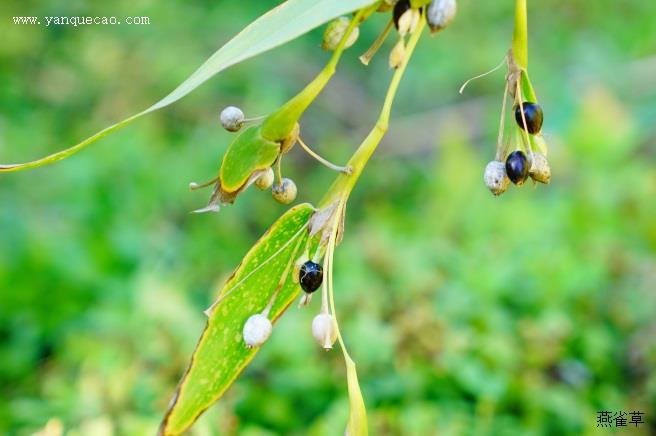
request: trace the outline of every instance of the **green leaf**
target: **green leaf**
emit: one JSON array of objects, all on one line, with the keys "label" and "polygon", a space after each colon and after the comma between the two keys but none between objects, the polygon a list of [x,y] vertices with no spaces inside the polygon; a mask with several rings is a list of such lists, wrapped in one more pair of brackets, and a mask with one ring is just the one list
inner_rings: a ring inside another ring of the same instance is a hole
[{"label": "green leaf", "polygon": [[261,129],[257,126],[251,126],[243,131],[233,142],[228,149],[223,159],[220,171],[221,188],[228,193],[237,191],[247,182],[249,178],[255,171],[265,169],[271,166],[275,161],[280,151],[280,144],[264,139],[261,135]]},{"label": "green leaf", "polygon": [[294,284],[290,273],[285,277],[280,288],[279,283],[285,271],[298,255],[308,238],[307,223],[315,208],[308,204],[301,204],[287,211],[253,247],[221,291],[218,300],[208,311],[208,321],[160,428],[160,435],[178,435],[187,430],[201,414],[222,395],[256,354],[257,349],[248,349],[243,342],[242,329],[248,317],[263,310],[276,290],[280,289],[269,315],[272,321],[276,320],[298,295],[300,287]]},{"label": "green leaf", "polygon": [[245,28],[216,52],[180,85],[164,98],[147,109],[110,126],[69,148],[34,161],[18,164],[0,165],[0,172],[15,171],[42,166],[65,158],[81,150],[101,138],[124,127],[142,116],[172,104],[188,94],[207,80],[229,67],[281,45],[294,39],[322,24],[336,17],[350,12],[372,3],[372,0],[289,0],[260,17]]}]

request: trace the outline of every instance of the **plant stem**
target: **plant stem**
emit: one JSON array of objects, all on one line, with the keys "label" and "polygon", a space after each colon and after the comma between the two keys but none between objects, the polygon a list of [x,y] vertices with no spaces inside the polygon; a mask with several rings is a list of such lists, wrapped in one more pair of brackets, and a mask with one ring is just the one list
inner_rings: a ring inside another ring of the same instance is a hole
[{"label": "plant stem", "polygon": [[406,69],[409,60],[419,40],[425,25],[425,19],[422,18],[409,39],[406,49],[406,56],[403,62],[396,70],[393,76],[388,89],[380,115],[374,127],[350,159],[347,165],[352,167],[353,171],[351,175],[340,175],[335,181],[327,193],[319,204],[320,208],[331,204],[338,198],[348,198],[350,193],[367,163],[379,144],[388,129],[391,110],[394,99],[400,82]]},{"label": "plant stem", "polygon": [[331,79],[335,72],[338,63],[345,48],[346,42],[353,31],[359,24],[376,10],[379,2],[377,2],[367,7],[359,10],[351,21],[343,36],[328,62],[320,73],[301,91],[275,112],[268,116],[262,124],[262,135],[269,140],[279,141],[285,138],[289,134],[304,112]]},{"label": "plant stem", "polygon": [[516,0],[515,7],[515,19],[512,43],[512,56],[515,62],[521,71],[519,80],[524,97],[528,100],[533,102],[537,102],[537,98],[528,76],[528,31],[527,4],[526,0]]},{"label": "plant stem", "polygon": [[515,5],[515,19],[512,44],[512,51],[515,62],[523,69],[528,69],[528,40],[527,7],[526,0],[516,0]]}]

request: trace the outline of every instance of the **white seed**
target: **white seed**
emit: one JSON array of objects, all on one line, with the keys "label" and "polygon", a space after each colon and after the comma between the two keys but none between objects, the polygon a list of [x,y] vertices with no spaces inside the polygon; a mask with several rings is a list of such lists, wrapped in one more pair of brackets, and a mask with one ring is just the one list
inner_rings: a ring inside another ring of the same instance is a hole
[{"label": "white seed", "polygon": [[269,337],[272,331],[272,325],[270,320],[265,316],[261,314],[256,314],[249,317],[244,326],[243,331],[243,337],[244,341],[249,348],[261,346]]},{"label": "white seed", "polygon": [[282,204],[289,204],[294,201],[297,195],[297,188],[295,184],[292,180],[287,178],[283,178],[281,182],[273,185],[272,190],[272,195],[275,200]]},{"label": "white seed", "polygon": [[221,112],[220,117],[220,121],[223,127],[227,130],[231,132],[235,132],[240,130],[244,123],[245,117],[243,112],[239,108],[232,106],[228,106]]},{"label": "white seed", "polygon": [[337,332],[336,323],[334,317],[327,313],[321,313],[314,318],[312,322],[312,333],[314,338],[320,346],[327,350],[331,349],[337,337]]},{"label": "white seed", "polygon": [[486,185],[495,196],[501,195],[508,188],[510,181],[506,173],[505,164],[502,162],[494,160],[494,161],[489,162],[485,169],[484,176],[484,180]]},{"label": "white seed", "polygon": [[398,20],[398,33],[402,36],[406,35],[413,32],[419,22],[421,15],[420,11],[418,9],[410,8],[401,15]]},{"label": "white seed", "polygon": [[551,178],[551,174],[550,167],[546,158],[542,153],[538,152],[532,152],[532,160],[531,167],[529,171],[530,177],[534,180],[541,183],[548,184]]},{"label": "white seed", "polygon": [[395,69],[402,65],[405,59],[406,54],[405,49],[405,44],[403,40],[404,39],[400,39],[394,47],[390,53],[388,61],[390,69]]},{"label": "white seed", "polygon": [[256,187],[262,190],[266,190],[270,188],[274,181],[274,173],[273,169],[269,167],[269,168],[262,173],[255,181]]},{"label": "white seed", "polygon": [[457,8],[456,0],[434,0],[428,5],[426,19],[432,33],[438,32],[448,26],[456,16]]},{"label": "white seed", "polygon": [[[330,22],[326,29],[323,36],[322,48],[325,50],[331,51],[335,50],[343,38],[351,22],[351,19],[347,17],[340,17]],[[359,36],[359,28],[355,27],[349,36],[345,43],[344,48],[349,48],[355,43]]]}]

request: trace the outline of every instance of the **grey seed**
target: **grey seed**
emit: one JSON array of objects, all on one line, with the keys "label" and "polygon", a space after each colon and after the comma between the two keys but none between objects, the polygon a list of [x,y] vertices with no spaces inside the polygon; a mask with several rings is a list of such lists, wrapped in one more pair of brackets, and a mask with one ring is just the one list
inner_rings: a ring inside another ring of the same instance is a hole
[{"label": "grey seed", "polygon": [[484,181],[489,190],[496,196],[501,195],[508,188],[510,181],[506,173],[505,164],[502,162],[494,160],[488,163],[485,169],[484,176]]},{"label": "grey seed", "polygon": [[456,0],[433,0],[429,5],[427,9],[426,16],[427,21],[432,33],[438,32],[448,26],[452,22],[456,15],[457,9]]},{"label": "grey seed", "polygon": [[244,114],[241,109],[233,106],[228,106],[221,112],[220,117],[220,121],[223,127],[227,130],[231,132],[235,132],[240,130],[244,123],[245,118]]},{"label": "grey seed", "polygon": [[273,185],[272,190],[272,195],[275,200],[282,204],[288,204],[292,203],[295,199],[297,195],[297,188],[295,184],[292,180],[287,178],[283,178],[281,182]]}]

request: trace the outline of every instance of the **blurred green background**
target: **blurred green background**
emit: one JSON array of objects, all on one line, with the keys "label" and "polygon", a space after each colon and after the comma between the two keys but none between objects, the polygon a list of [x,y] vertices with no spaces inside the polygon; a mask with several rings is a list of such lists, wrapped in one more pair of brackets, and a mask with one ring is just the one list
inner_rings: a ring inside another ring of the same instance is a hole
[{"label": "blurred green background", "polygon": [[[482,183],[483,166],[493,157],[503,84],[503,71],[471,84],[463,97],[457,93],[461,82],[498,64],[510,44],[513,1],[460,0],[457,21],[437,38],[423,38],[401,86],[388,136],[367,169],[349,204],[345,240],[337,252],[335,278],[338,317],[359,372],[374,435],[479,435],[605,434],[615,429],[596,429],[597,411],[642,411],[649,422],[625,434],[656,434],[656,9],[650,0],[552,0],[529,2],[531,76],[543,106],[553,177],[551,186],[526,186],[494,199]],[[174,106],[151,115],[64,162],[32,171],[0,176],[0,434],[26,435],[59,421],[68,435],[140,435],[154,432],[205,322],[202,311],[251,245],[285,209],[253,188],[218,214],[194,215],[188,212],[205,204],[209,192],[189,193],[187,184],[212,177],[231,136],[218,125],[218,111],[232,103],[253,116],[273,111],[309,81],[329,56],[320,50],[321,28],[286,46],[226,71]],[[111,2],[2,0],[0,10],[0,162],[24,161],[68,146],[162,98],[235,32],[278,2],[271,0],[254,2],[121,0]],[[348,410],[342,353],[321,351],[311,339],[310,322],[318,310],[318,301],[305,311],[292,307],[275,328],[273,336],[236,384],[193,428],[196,435],[341,435]],[[390,76],[386,56],[391,40],[368,68],[356,61],[388,19],[380,14],[363,26],[358,44],[347,52],[334,80],[303,118],[304,139],[333,161],[344,162],[375,121]],[[43,27],[11,24],[13,15],[69,15],[150,16],[150,26]],[[297,181],[300,201],[317,201],[335,176],[296,149],[285,163],[286,173]]]}]

